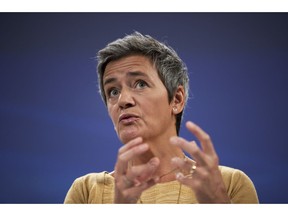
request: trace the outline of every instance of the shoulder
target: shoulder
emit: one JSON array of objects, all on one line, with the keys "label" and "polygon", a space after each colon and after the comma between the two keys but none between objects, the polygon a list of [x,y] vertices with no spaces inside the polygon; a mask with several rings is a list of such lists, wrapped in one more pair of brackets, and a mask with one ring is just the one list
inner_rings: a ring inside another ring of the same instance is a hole
[{"label": "shoulder", "polygon": [[101,182],[102,181],[104,181],[105,175],[109,173],[105,171],[97,173],[89,173],[85,175],[79,177],[74,180],[74,183],[78,183],[79,185],[79,183],[84,184],[82,183],[89,184],[87,185],[93,184],[97,182],[97,180]]},{"label": "shoulder", "polygon": [[219,168],[220,172],[221,170],[222,175],[226,176],[241,175],[247,175],[244,172],[239,169],[234,168],[226,166],[220,165]]},{"label": "shoulder", "polygon": [[93,191],[95,192],[101,190],[104,186],[105,185],[113,184],[113,179],[114,179],[108,172],[104,171],[103,172],[95,173],[90,173],[79,177],[75,179],[70,188],[66,196],[64,203],[85,203],[89,202],[91,192]]},{"label": "shoulder", "polygon": [[94,187],[95,185],[108,184],[112,183],[114,180],[114,178],[106,171],[102,171],[104,172],[94,173],[89,173],[85,175],[79,177],[74,180],[73,185],[77,185],[80,186],[80,185],[84,186],[88,189]]},{"label": "shoulder", "polygon": [[223,166],[219,166],[219,169],[222,175],[224,181],[227,180],[234,182],[245,181],[251,181],[251,180],[246,173],[245,174],[242,170],[233,168],[231,167]]},{"label": "shoulder", "polygon": [[259,203],[256,190],[252,181],[246,173],[245,173],[241,170],[225,166],[219,166],[219,169],[222,175],[223,180],[227,189],[227,191],[233,203]]}]

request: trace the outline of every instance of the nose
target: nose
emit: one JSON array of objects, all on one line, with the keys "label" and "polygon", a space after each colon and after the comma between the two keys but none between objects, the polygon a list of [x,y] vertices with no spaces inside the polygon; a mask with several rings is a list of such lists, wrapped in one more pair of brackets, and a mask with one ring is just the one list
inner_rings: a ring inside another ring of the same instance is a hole
[{"label": "nose", "polygon": [[132,92],[127,89],[122,89],[120,94],[118,98],[118,106],[122,109],[126,109],[134,106],[135,104],[134,98],[133,97]]}]

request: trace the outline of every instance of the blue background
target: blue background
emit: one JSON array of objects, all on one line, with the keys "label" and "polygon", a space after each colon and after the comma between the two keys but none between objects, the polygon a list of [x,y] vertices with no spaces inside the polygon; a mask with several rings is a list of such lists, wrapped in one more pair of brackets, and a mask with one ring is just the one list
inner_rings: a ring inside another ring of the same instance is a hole
[{"label": "blue background", "polygon": [[[247,173],[255,184],[261,203],[288,203],[287,143],[288,100],[288,13],[282,13],[0,13],[0,194],[0,203],[62,203],[66,194],[74,179],[87,173],[113,170],[117,151],[121,145],[114,131],[113,127],[98,93],[95,56],[97,51],[111,41],[137,30],[166,42],[175,49],[187,64],[190,74],[191,96],[183,120],[191,120],[197,123],[211,135],[222,164],[240,169]],[[188,139],[194,139],[183,126],[180,135]]]}]

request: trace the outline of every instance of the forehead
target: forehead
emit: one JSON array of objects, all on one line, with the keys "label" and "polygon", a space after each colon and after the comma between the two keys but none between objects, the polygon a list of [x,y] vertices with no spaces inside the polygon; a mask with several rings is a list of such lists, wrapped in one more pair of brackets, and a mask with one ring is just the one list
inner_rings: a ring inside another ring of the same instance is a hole
[{"label": "forehead", "polygon": [[145,73],[152,72],[156,72],[156,70],[150,59],[147,57],[139,55],[132,55],[134,56],[129,56],[121,58],[120,59],[109,62],[106,67],[104,73],[103,78],[108,77],[113,75],[122,74],[123,72],[140,71]]}]

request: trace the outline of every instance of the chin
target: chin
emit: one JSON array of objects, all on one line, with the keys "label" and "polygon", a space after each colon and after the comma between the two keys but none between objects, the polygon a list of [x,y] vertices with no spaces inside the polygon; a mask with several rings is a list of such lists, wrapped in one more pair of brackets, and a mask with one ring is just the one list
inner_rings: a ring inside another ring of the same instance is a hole
[{"label": "chin", "polygon": [[121,131],[119,134],[118,132],[118,136],[122,143],[125,144],[134,139],[141,136],[138,130],[125,130]]}]

